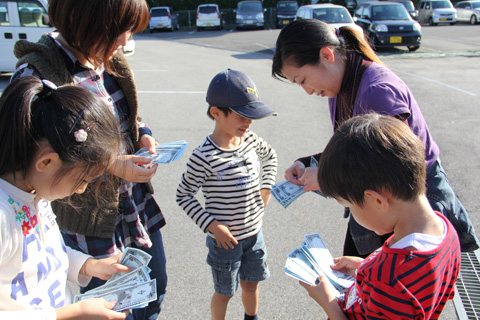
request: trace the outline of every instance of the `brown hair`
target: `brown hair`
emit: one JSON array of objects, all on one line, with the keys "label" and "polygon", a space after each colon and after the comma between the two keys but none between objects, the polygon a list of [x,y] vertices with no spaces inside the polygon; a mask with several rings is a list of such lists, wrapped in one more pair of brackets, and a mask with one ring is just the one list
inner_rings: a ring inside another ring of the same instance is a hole
[{"label": "brown hair", "polygon": [[[340,54],[343,59],[347,51],[353,51],[361,55],[364,59],[384,65],[362,35],[353,29],[348,27],[342,27],[338,29],[338,36],[336,33],[336,29],[324,22],[316,19],[300,19],[290,23],[283,28],[278,36],[272,65],[272,76],[278,80],[286,79],[281,70],[286,60],[293,62],[297,67],[301,67],[305,65],[315,65],[319,63],[320,59],[319,53],[321,48],[326,47],[330,47]],[[342,42],[339,37],[343,37]]]},{"label": "brown hair", "polygon": [[334,198],[341,198],[361,206],[364,200],[364,191],[369,189],[379,192],[388,192],[398,199],[409,201],[426,192],[426,169],[424,144],[411,130],[406,124],[393,117],[374,114],[367,114],[351,118],[343,123],[336,131],[323,152],[319,162],[318,179],[320,188],[325,195]]},{"label": "brown hair", "polygon": [[[150,15],[146,0],[49,0],[49,6],[48,13],[50,20],[66,42],[73,48],[81,53],[95,66],[97,66],[104,62],[108,71],[112,71],[112,66],[108,60],[109,54],[115,50],[117,45],[117,40],[120,35],[128,31],[135,33],[142,31],[147,27]],[[96,56],[99,52],[103,53],[103,57]]]}]

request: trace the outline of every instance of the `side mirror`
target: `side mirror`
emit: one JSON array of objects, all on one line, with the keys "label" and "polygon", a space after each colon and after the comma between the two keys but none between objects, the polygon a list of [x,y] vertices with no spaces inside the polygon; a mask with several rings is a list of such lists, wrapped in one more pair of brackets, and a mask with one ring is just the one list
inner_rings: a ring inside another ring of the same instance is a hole
[{"label": "side mirror", "polygon": [[237,11],[238,10],[234,9],[233,12],[236,13]]},{"label": "side mirror", "polygon": [[267,10],[268,9],[264,8],[263,11],[266,12]]},{"label": "side mirror", "polygon": [[470,6],[466,6],[465,9],[472,9]]}]

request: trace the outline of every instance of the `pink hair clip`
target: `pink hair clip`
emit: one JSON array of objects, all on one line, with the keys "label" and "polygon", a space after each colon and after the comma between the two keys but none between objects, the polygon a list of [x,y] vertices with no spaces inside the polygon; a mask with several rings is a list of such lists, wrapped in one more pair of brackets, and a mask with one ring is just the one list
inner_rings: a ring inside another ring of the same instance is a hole
[{"label": "pink hair clip", "polygon": [[84,129],[80,129],[74,132],[74,136],[77,142],[84,142],[87,140],[88,136],[88,132],[92,130],[95,127],[96,123],[97,122],[93,122],[89,124],[85,130]]}]

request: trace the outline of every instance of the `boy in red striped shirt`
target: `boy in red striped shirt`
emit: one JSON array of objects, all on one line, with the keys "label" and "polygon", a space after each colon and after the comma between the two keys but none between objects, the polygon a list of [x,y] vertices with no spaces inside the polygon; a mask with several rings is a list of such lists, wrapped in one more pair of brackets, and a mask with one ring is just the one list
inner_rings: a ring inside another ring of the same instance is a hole
[{"label": "boy in red striped shirt", "polygon": [[332,269],[346,272],[356,277],[356,283],[349,288],[344,301],[336,299],[328,279],[320,276],[318,285],[311,286],[301,282],[313,299],[319,303],[331,319],[438,319],[448,299],[453,299],[454,285],[460,269],[460,250],[458,237],[454,228],[444,216],[432,210],[426,197],[426,170],[423,144],[405,124],[392,117],[369,114],[350,119],[339,127],[323,152],[319,164],[318,181],[324,195],[335,198],[342,205],[349,208],[357,222],[380,235],[394,232],[382,247],[365,259],[354,257],[336,258]]}]

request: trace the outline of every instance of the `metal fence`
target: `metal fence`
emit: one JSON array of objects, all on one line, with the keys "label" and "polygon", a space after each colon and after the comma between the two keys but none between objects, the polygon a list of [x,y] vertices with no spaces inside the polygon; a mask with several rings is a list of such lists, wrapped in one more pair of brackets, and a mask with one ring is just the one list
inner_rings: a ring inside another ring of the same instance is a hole
[{"label": "metal fence", "polygon": [[[184,11],[177,11],[180,28],[196,28],[196,10],[186,10]],[[223,26],[226,28],[231,28],[235,27],[236,19],[236,14],[233,9],[221,9],[221,14],[223,21]],[[267,28],[274,28],[276,24],[276,8],[267,8],[266,12],[264,14],[264,26]]]}]

